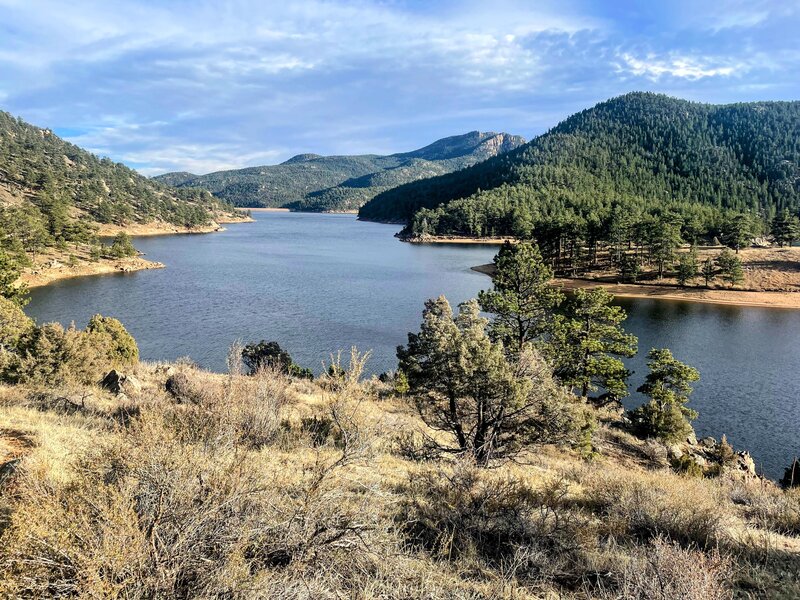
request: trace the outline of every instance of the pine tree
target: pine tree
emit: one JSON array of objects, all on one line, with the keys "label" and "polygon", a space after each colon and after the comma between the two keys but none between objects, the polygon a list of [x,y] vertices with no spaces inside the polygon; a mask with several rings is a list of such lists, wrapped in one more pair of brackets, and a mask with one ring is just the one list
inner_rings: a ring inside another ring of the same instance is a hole
[{"label": "pine tree", "polygon": [[727,248],[716,258],[716,263],[720,270],[723,278],[726,281],[733,287],[744,280],[744,275],[741,260],[732,252]]},{"label": "pine tree", "polygon": [[663,218],[652,222],[648,235],[648,247],[651,257],[655,261],[658,271],[659,278],[663,278],[666,266],[673,263],[676,251],[682,241],[680,234],[680,228],[678,220],[672,216],[668,218]]},{"label": "pine tree", "polygon": [[636,390],[650,397],[650,401],[629,413],[635,431],[643,437],[655,437],[671,442],[685,439],[692,431],[691,421],[697,417],[697,413],[685,406],[692,391],[691,383],[699,380],[699,371],[675,359],[669,349],[652,349],[648,354],[650,372],[647,376],[645,383]]},{"label": "pine tree", "polygon": [[684,286],[691,281],[698,275],[698,256],[696,247],[692,247],[689,253],[682,254],[679,258],[677,272],[677,278],[679,285]]},{"label": "pine tree", "polygon": [[553,272],[544,262],[537,246],[529,241],[514,245],[506,242],[494,259],[496,270],[493,278],[494,290],[480,292],[478,299],[482,309],[495,317],[489,327],[493,339],[502,341],[506,349],[512,353],[519,353],[526,344],[536,341],[550,329],[553,321],[553,311],[563,300],[563,294],[551,286]]},{"label": "pine tree", "polygon": [[109,256],[116,258],[124,258],[134,256],[137,254],[137,250],[133,245],[131,238],[126,232],[119,232],[115,237],[109,249]]},{"label": "pine tree", "polygon": [[741,247],[749,246],[754,236],[753,223],[749,215],[741,213],[730,216],[726,221],[723,227],[723,242],[738,254]]},{"label": "pine tree", "polygon": [[641,266],[638,258],[633,255],[623,255],[619,263],[618,271],[621,279],[625,282],[634,283],[638,280],[641,274]]},{"label": "pine tree", "polygon": [[556,377],[565,385],[578,391],[585,400],[591,390],[605,389],[604,397],[611,400],[621,399],[628,394],[627,381],[630,373],[619,357],[633,357],[637,350],[637,340],[635,336],[626,333],[621,325],[627,316],[623,309],[611,304],[613,297],[602,286],[591,290],[580,289],[568,300],[564,313],[556,319],[552,340],[546,348],[547,355],[553,365]]},{"label": "pine tree", "polygon": [[0,297],[10,300],[21,307],[28,303],[27,292],[27,287],[23,284],[17,284],[21,271],[17,262],[9,255],[0,249]]},{"label": "pine tree", "polygon": [[791,214],[788,210],[784,209],[773,219],[771,230],[776,242],[782,247],[785,245],[791,246],[796,239],[800,236],[800,221],[796,215]]},{"label": "pine tree", "polygon": [[399,371],[407,377],[409,391],[423,420],[432,428],[450,434],[456,442],[455,447],[430,440],[442,451],[469,455],[481,466],[486,466],[490,460],[513,456],[526,443],[553,441],[571,430],[573,419],[565,410],[566,406],[543,368],[530,368],[536,364],[535,354],[527,347],[513,364],[507,360],[502,343],[492,341],[485,330],[489,322],[481,317],[477,301],[471,300],[460,305],[456,316],[444,296],[426,302],[420,333],[409,333],[407,346],[398,346]]},{"label": "pine tree", "polygon": [[709,257],[704,262],[701,269],[701,274],[705,282],[705,286],[709,287],[710,283],[715,279],[716,275],[716,267],[713,259]]}]

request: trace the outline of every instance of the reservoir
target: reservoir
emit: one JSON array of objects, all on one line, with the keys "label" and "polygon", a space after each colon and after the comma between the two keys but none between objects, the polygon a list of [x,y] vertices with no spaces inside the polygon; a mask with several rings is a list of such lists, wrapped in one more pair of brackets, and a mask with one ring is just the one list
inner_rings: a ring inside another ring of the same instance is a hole
[{"label": "reservoir", "polygon": [[[399,226],[357,221],[354,215],[255,212],[256,223],[228,225],[224,233],[137,238],[134,244],[152,260],[165,262],[167,269],[65,280],[33,290],[26,311],[40,322],[57,321],[82,327],[95,312],[119,318],[136,338],[143,360],[171,360],[186,356],[208,369],[224,371],[227,350],[234,341],[277,340],[298,363],[319,372],[332,351],[372,350],[368,371],[376,374],[396,367],[395,347],[406,342],[406,333],[418,330],[424,301],[444,293],[454,306],[490,286],[490,280],[469,267],[491,262],[497,246],[441,244],[421,245],[402,243],[393,238]],[[699,436],[726,434],[737,449],[749,448],[757,464],[769,477],[779,477],[800,449],[800,311],[638,299],[617,300],[630,313],[625,328],[639,337],[639,356],[627,362],[634,372],[630,388],[635,389],[646,375],[645,356],[650,347],[669,347],[677,358],[700,369],[701,376],[689,405],[701,414],[694,424]],[[625,403],[630,408],[642,399],[634,394]]]}]

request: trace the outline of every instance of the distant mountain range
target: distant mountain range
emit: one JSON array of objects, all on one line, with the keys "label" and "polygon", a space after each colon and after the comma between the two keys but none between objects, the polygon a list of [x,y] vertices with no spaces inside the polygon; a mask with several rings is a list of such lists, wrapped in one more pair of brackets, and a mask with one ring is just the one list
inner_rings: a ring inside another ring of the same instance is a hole
[{"label": "distant mountain range", "polygon": [[636,218],[643,214],[658,215],[669,211],[681,215],[684,237],[691,239],[700,224],[703,234],[715,235],[727,213],[746,213],[767,223],[782,208],[796,213],[800,207],[800,102],[759,102],[724,105],[703,104],[651,93],[632,93],[606,101],[576,114],[521,147],[468,168],[442,176],[409,183],[378,194],[359,210],[361,219],[407,222],[409,234],[458,235],[550,235],[556,226],[581,232],[587,240],[602,234],[605,227],[618,225],[612,215],[615,209]]},{"label": "distant mountain range", "polygon": [[409,152],[387,155],[322,156],[314,154],[300,154],[278,165],[255,167],[197,175],[185,172],[169,173],[152,178],[161,183],[182,188],[201,188],[209,191],[219,198],[240,207],[285,207],[298,210],[317,211],[339,211],[356,209],[381,192],[409,182],[453,172],[515,149],[526,142],[522,137],[504,133],[474,132],[442,139],[423,148]]}]

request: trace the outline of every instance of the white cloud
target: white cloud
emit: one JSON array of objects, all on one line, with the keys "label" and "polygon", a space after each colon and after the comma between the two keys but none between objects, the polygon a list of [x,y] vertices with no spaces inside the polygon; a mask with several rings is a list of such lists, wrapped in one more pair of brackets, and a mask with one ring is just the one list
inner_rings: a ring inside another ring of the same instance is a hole
[{"label": "white cloud", "polygon": [[670,91],[711,101],[735,100],[745,84],[766,85],[779,81],[782,86],[774,95],[796,89],[798,57],[789,55],[793,38],[782,35],[756,37],[758,32],[791,19],[766,0],[720,0],[722,8],[699,6],[692,0],[675,0],[676,4],[651,3],[637,11],[623,11],[614,5],[583,0],[451,0],[423,3],[400,0],[295,0],[281,3],[258,0],[197,0],[191,4],[150,0],[0,0],[0,100],[5,108],[41,125],[68,131],[89,131],[71,140],[119,160],[131,161],[149,173],[175,169],[201,172],[271,162],[302,152],[404,151],[446,135],[480,128],[531,134],[553,124],[555,118],[635,87]]},{"label": "white cloud", "polygon": [[665,58],[660,58],[653,54],[649,54],[642,58],[638,58],[629,53],[624,53],[619,56],[623,63],[616,66],[620,72],[627,72],[637,76],[642,76],[656,82],[665,76],[695,81],[710,77],[726,77],[734,75],[740,75],[748,71],[750,67],[748,63],[727,61],[706,57],[672,56]]},{"label": "white cloud", "polygon": [[133,164],[147,164],[151,166],[137,168],[138,171],[147,176],[152,176],[174,171],[187,171],[197,174],[203,174],[217,171],[241,168],[245,166],[257,166],[274,163],[286,154],[285,150],[263,150],[239,155],[237,147],[225,144],[197,145],[185,145],[177,144],[161,150],[154,150],[148,149],[142,152],[127,153],[122,157],[123,161]]}]

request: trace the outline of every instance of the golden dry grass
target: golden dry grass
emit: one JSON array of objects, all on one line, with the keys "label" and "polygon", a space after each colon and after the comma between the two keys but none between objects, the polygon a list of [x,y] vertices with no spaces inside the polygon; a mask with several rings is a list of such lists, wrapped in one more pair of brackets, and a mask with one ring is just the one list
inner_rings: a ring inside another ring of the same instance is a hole
[{"label": "golden dry grass", "polygon": [[[655,569],[675,583],[663,598],[728,597],[735,591],[766,597],[797,589],[800,560],[796,524],[797,497],[766,483],[691,478],[673,473],[649,444],[604,425],[595,437],[599,455],[589,462],[567,447],[533,447],[517,460],[482,470],[456,459],[416,461],[402,444],[402,433],[425,428],[408,401],[389,394],[377,381],[335,380],[291,382],[271,372],[252,377],[206,373],[190,365],[140,364],[133,373],[142,389],[122,400],[98,389],[62,390],[47,397],[22,387],[0,387],[0,451],[20,461],[0,491],[0,595],[11,597],[75,596],[82,597],[432,598],[648,597],[650,579],[635,574]],[[177,374],[185,375],[197,394],[184,402],[165,391],[165,381]],[[72,404],[47,399],[67,394]]]}]

